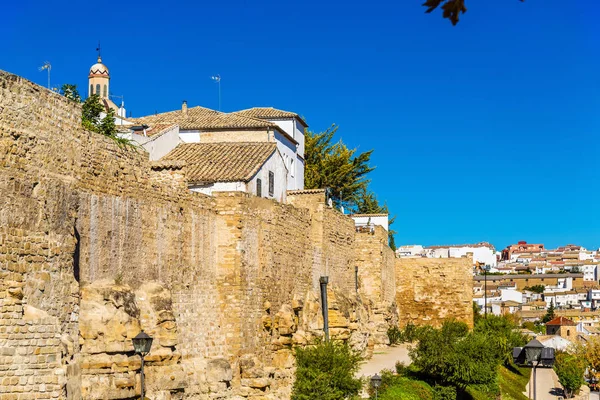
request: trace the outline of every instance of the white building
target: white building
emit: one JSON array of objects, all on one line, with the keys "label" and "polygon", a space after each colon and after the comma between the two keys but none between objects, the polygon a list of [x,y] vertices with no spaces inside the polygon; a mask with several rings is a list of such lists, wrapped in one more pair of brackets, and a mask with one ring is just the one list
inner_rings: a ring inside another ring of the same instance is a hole
[{"label": "white building", "polygon": [[[287,190],[304,190],[304,130],[306,123],[297,114],[271,108],[258,108],[230,113],[224,113],[198,106],[189,108],[184,100],[180,110],[171,111],[129,120],[133,123],[132,129],[136,129],[140,132],[158,132],[157,126],[179,125],[179,141],[185,143],[246,143],[263,142],[276,143],[279,152],[283,158],[287,173],[286,180]],[[171,139],[153,143],[155,153],[165,154],[174,149]]]},{"label": "white building", "polygon": [[409,257],[422,256],[424,252],[424,247],[421,245],[405,245],[398,247],[396,251],[396,256],[399,257]]},{"label": "white building", "polygon": [[497,264],[496,252],[494,248],[491,244],[484,242],[476,244],[441,246],[429,246],[425,248],[425,253],[428,258],[457,258],[466,257],[468,253],[472,253],[474,264],[477,263],[495,268]]},{"label": "white building", "polygon": [[587,264],[579,267],[580,271],[584,274],[584,281],[592,281],[597,282],[598,280],[597,269],[598,265],[596,264]]},{"label": "white building", "polygon": [[231,191],[241,191],[260,197],[270,198],[285,203],[287,190],[287,170],[284,160],[275,143],[182,143],[160,160],[185,162],[185,174],[190,190],[210,195],[214,192]]},{"label": "white building", "polygon": [[381,226],[388,232],[389,228],[388,214],[350,214],[350,216],[354,221],[356,227],[367,227],[365,228],[376,226]]}]

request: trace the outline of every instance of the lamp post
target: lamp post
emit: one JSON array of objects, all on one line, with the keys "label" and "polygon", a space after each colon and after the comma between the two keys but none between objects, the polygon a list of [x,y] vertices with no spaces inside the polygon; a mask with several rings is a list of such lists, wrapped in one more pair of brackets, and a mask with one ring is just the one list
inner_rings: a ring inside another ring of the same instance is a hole
[{"label": "lamp post", "polygon": [[484,317],[487,317],[487,272],[489,271],[490,267],[491,266],[485,265],[483,269],[484,269]]},{"label": "lamp post", "polygon": [[382,380],[381,376],[380,376],[376,373],[375,375],[371,377],[371,385],[375,390],[375,395],[376,395],[375,399],[377,400],[378,396],[378,388],[380,387]]},{"label": "lamp post", "polygon": [[513,359],[515,364],[533,367],[533,390],[530,391],[530,396],[532,392],[534,396],[529,398],[536,399],[536,368],[541,365],[543,366],[550,367],[553,365],[555,358],[554,350],[553,348],[542,346],[544,345],[535,339],[528,343],[522,348],[519,347],[513,348]]},{"label": "lamp post", "polygon": [[324,325],[323,329],[324,331],[325,341],[328,342],[329,340],[328,312],[327,292],[328,276],[321,276],[319,280],[320,282],[321,298],[321,302],[323,318]]},{"label": "lamp post", "polygon": [[142,330],[137,336],[132,339],[134,349],[135,353],[140,355],[141,359],[141,399],[145,400],[144,393],[144,358],[150,351],[152,344],[153,338],[148,335]]}]

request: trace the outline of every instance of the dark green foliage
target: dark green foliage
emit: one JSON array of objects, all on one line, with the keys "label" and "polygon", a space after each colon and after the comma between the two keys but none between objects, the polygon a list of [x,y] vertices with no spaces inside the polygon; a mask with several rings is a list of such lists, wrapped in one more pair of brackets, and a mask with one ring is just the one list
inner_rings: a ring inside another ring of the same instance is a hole
[{"label": "dark green foliage", "polygon": [[396,326],[392,326],[387,330],[387,334],[391,345],[393,345],[398,344],[402,342],[402,331]]},{"label": "dark green foliage", "polygon": [[540,323],[539,321],[535,322],[530,321],[526,321],[522,323],[522,328],[530,330],[535,333],[542,334],[546,333],[545,332],[545,326]]},{"label": "dark green foliage", "polygon": [[551,302],[546,314],[542,317],[541,322],[545,324],[555,318],[555,307],[553,301],[552,299]]},{"label": "dark green foliage", "polygon": [[81,102],[81,97],[78,91],[77,86],[78,85],[70,84],[63,84],[61,87],[60,92],[61,94],[72,101]]},{"label": "dark green foliage", "polygon": [[343,198],[342,204],[347,208],[355,208],[362,191],[367,188],[369,181],[366,175],[375,169],[369,166],[372,150],[357,154],[357,149],[350,149],[341,141],[333,143],[334,136],[338,129],[334,124],[325,132],[316,133],[306,130],[305,135],[305,153],[306,157],[305,172],[305,189],[330,188],[334,196]]},{"label": "dark green foliage", "polygon": [[534,285],[530,287],[528,286],[524,287],[524,290],[528,290],[536,293],[541,294],[543,293],[545,289],[545,285],[537,284],[539,285]]},{"label": "dark green foliage", "polygon": [[456,400],[457,396],[457,392],[455,387],[451,386],[443,386],[437,385],[439,386],[434,386],[433,391],[434,396],[433,397],[434,400]]},{"label": "dark green foliage", "polygon": [[291,400],[310,400],[314,399],[331,400],[341,400],[358,394],[361,388],[361,381],[354,376],[362,359],[360,355],[352,350],[345,344],[340,344],[330,342],[308,347],[296,349],[296,379],[293,386]]},{"label": "dark green foliage", "polygon": [[557,352],[554,367],[554,369],[559,379],[560,384],[563,386],[567,398],[571,397],[578,392],[580,388],[584,383],[584,374],[586,366],[584,360],[574,355],[564,352]]},{"label": "dark green foliage", "polygon": [[115,121],[115,114],[113,109],[109,108],[106,114],[105,118],[103,118],[99,125],[100,133],[110,137],[115,137],[117,132]]},{"label": "dark green foliage", "polygon": [[[433,389],[425,382],[412,379],[408,377],[393,374],[390,370],[386,370],[381,371],[382,382],[380,387],[378,390],[378,399],[383,400],[403,399],[410,400],[434,400]],[[373,400],[375,397],[375,392],[373,388],[369,386],[369,395]]]},{"label": "dark green foliage", "polygon": [[512,349],[515,347],[522,347],[527,343],[527,339],[523,334],[518,331],[518,326],[506,316],[501,316],[489,315],[485,318],[481,318],[475,326],[474,332],[486,336],[495,354],[501,361],[505,365],[510,365],[512,362]]},{"label": "dark green foliage", "polygon": [[452,23],[454,25],[458,24],[460,12],[464,14],[467,10],[464,3],[464,0],[426,0],[423,6],[427,7],[426,13],[430,13],[440,6],[443,2],[442,8],[443,12],[443,18],[448,18]]},{"label": "dark green foliage", "polygon": [[[426,13],[430,13],[442,5],[443,14],[443,18],[449,19],[454,26],[459,22],[459,16],[462,12],[463,15],[467,10],[465,6],[465,0],[427,0],[421,5],[427,7]],[[523,2],[526,0],[518,0]]]},{"label": "dark green foliage", "polygon": [[474,326],[477,325],[477,324],[482,317],[480,313],[480,308],[476,302],[474,302],[472,303],[473,311],[473,322]]},{"label": "dark green foliage", "polygon": [[99,129],[101,114],[104,110],[103,106],[100,102],[100,97],[96,94],[89,96],[83,103],[82,108],[82,124],[85,129],[96,132],[100,133],[100,127]]}]

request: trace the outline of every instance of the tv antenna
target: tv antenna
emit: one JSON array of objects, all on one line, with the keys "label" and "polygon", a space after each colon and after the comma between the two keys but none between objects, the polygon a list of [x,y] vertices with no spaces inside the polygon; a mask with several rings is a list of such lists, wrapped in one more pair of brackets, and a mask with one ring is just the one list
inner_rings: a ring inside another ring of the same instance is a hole
[{"label": "tv antenna", "polygon": [[218,74],[214,76],[211,76],[211,79],[215,81],[218,85],[218,110],[221,111],[221,78],[219,74]]},{"label": "tv antenna", "polygon": [[47,88],[51,90],[50,79],[51,70],[51,66],[50,62],[46,61],[45,61],[43,65],[37,69],[40,71],[48,70],[48,83]]}]

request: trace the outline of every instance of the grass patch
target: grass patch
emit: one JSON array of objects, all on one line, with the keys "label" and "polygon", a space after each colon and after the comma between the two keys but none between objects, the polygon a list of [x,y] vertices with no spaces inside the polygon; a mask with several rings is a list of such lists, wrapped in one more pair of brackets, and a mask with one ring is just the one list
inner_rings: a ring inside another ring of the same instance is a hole
[{"label": "grass patch", "polygon": [[394,384],[378,396],[379,400],[433,400],[433,390],[426,382],[414,380],[404,377],[399,377],[394,380]]},{"label": "grass patch", "polygon": [[501,394],[503,400],[529,400],[523,393],[527,386],[530,379],[531,368],[512,367],[508,368],[501,365],[499,372],[499,383]]}]

